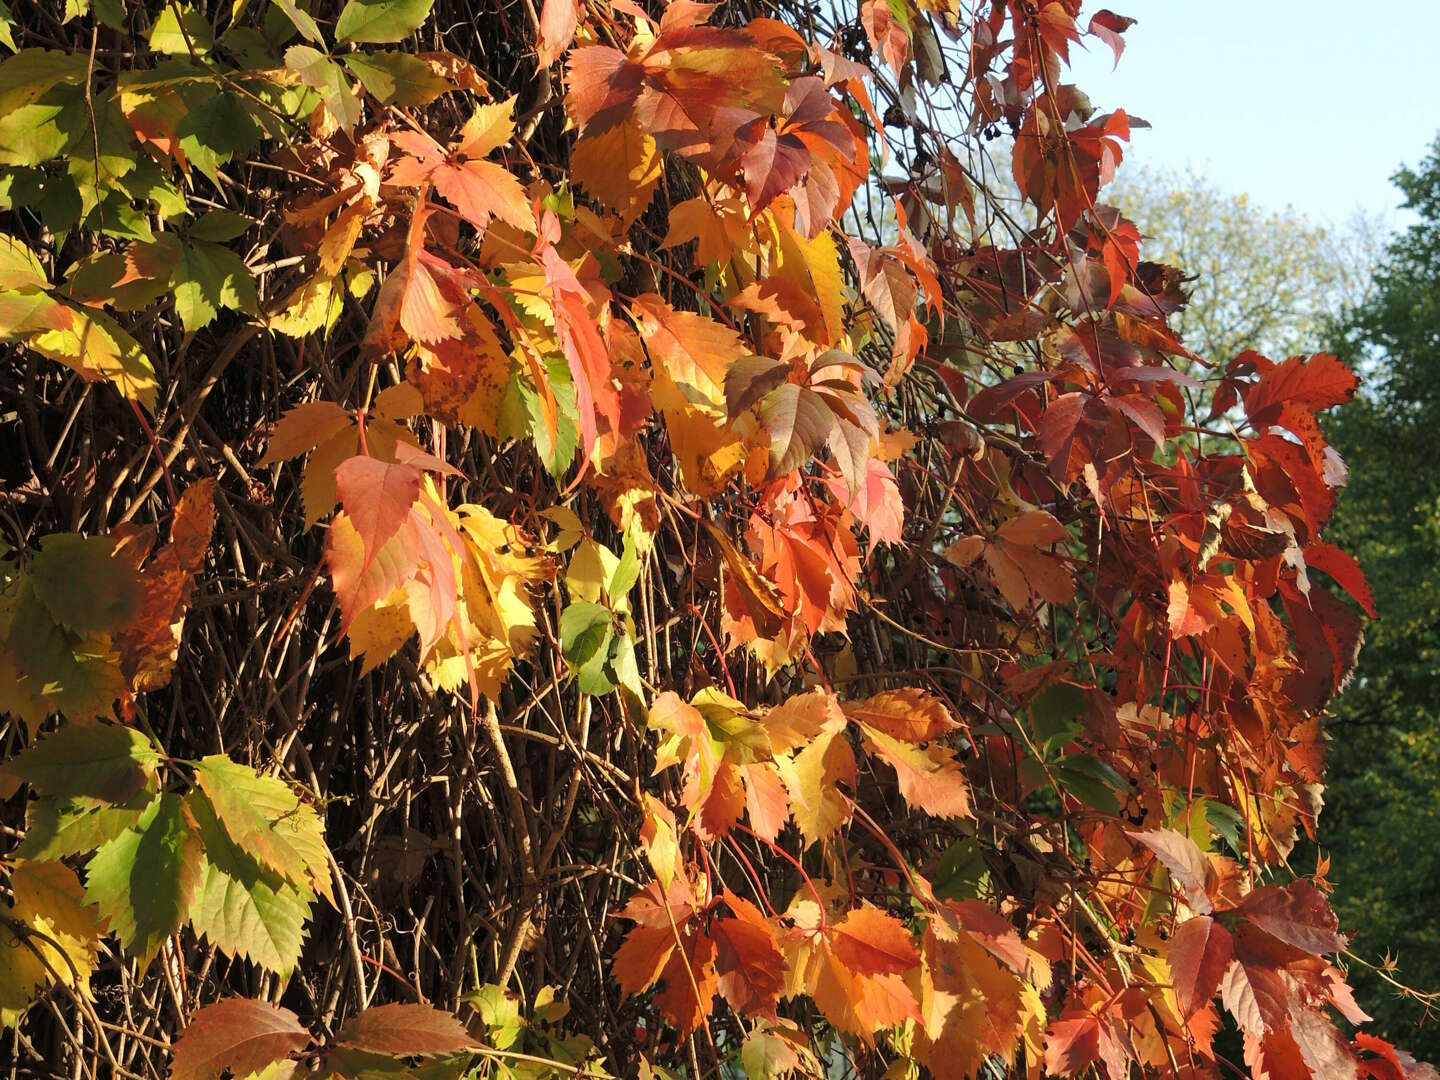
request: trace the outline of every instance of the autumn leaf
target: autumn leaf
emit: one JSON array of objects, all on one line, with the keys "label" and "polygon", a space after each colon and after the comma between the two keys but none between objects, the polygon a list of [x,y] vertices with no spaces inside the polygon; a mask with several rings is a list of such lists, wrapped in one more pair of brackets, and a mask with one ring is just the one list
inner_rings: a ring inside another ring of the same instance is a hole
[{"label": "autumn leaf", "polygon": [[174,1047],[170,1076],[174,1080],[212,1080],[227,1070],[238,1076],[256,1072],[277,1061],[285,1059],[308,1045],[311,1037],[293,1012],[266,1002],[248,998],[229,998],[197,1010]]},{"label": "autumn leaf", "polygon": [[832,930],[833,947],[838,958],[855,973],[864,976],[904,974],[919,963],[920,955],[907,929],[891,915],[875,907],[861,907],[851,911]]},{"label": "autumn leaf", "polygon": [[475,1043],[461,1023],[449,1014],[424,1004],[392,1004],[369,1007],[350,1019],[337,1034],[337,1045],[375,1053],[409,1057],[427,1057],[451,1054],[472,1047]]},{"label": "autumn leaf", "polygon": [[1338,933],[1338,921],[1323,893],[1309,882],[1297,880],[1284,887],[1266,886],[1248,893],[1236,909],[1254,925],[1276,939],[1306,952],[1317,954],[1342,952],[1346,944],[1345,938]]},{"label": "autumn leaf", "polygon": [[206,795],[226,833],[240,849],[293,884],[311,889],[333,901],[329,860],[323,837],[323,824],[313,808],[301,802],[286,783],[263,775],[222,755],[210,755],[198,762],[195,772],[196,783]]},{"label": "autumn leaf", "polygon": [[1170,968],[1177,1002],[1182,1016],[1187,1019],[1206,1006],[1216,994],[1221,980],[1230,963],[1233,947],[1229,932],[1210,915],[1199,915],[1181,923],[1173,933],[1166,959]]},{"label": "autumn leaf", "polygon": [[908,687],[878,693],[867,698],[843,703],[845,715],[869,728],[878,730],[894,738],[917,744],[934,741],[959,726],[942,700],[932,693],[918,688]]},{"label": "autumn leaf", "polygon": [[895,770],[900,793],[911,806],[918,810],[935,816],[960,818],[972,816],[968,784],[962,768],[950,749],[937,744],[921,747],[900,740],[882,731],[868,728],[862,725],[867,745],[878,757]]},{"label": "autumn leaf", "polygon": [[1193,840],[1173,830],[1162,829],[1143,832],[1126,832],[1128,836],[1151,851],[1169,872],[1172,882],[1181,892],[1187,904],[1199,915],[1206,915],[1214,908],[1208,894],[1213,872],[1203,854]]},{"label": "autumn leaf", "polygon": [[1056,1076],[1075,1076],[1089,1066],[1099,1056],[1100,1026],[1098,1019],[1091,1013],[1075,1013],[1062,1016],[1051,1024],[1045,1034],[1045,1068],[1047,1073]]},{"label": "autumn leaf", "polygon": [[719,991],[735,1009],[746,1015],[773,1017],[783,983],[783,959],[770,924],[752,903],[727,892],[724,898],[734,917],[713,920],[709,929],[716,946],[715,964]]}]

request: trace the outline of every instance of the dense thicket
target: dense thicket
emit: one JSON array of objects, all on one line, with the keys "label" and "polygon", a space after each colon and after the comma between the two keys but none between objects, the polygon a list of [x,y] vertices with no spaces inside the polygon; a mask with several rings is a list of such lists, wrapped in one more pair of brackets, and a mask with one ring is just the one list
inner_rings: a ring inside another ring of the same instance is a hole
[{"label": "dense thicket", "polygon": [[[1130,134],[1124,111],[1100,112],[1064,77],[1070,48],[1122,48],[1129,19],[1072,3],[867,0],[854,11],[795,4],[459,4],[414,0],[137,5],[75,0],[0,11],[17,51],[0,66],[0,318],[6,533],[0,615],[8,906],[0,917],[0,1003],[14,1072],[74,1076],[645,1074],[1082,1075],[1435,1076],[1360,1025],[1322,869],[1286,865],[1321,810],[1327,702],[1351,672],[1370,593],[1352,557],[1320,538],[1345,473],[1316,416],[1353,395],[1355,376],[1333,357],[1220,357],[1206,386],[1175,367],[1197,359],[1167,324],[1186,302],[1181,271],[1143,260],[1139,227],[1100,201]],[[1024,207],[998,199],[986,147],[999,140]]]}]

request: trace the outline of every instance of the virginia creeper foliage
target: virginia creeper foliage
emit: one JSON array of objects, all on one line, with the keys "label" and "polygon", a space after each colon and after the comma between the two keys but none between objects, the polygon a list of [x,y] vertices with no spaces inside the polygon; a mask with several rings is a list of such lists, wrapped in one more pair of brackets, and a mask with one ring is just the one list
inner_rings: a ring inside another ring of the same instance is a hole
[{"label": "virginia creeper foliage", "polygon": [[[1123,50],[1130,19],[1069,0],[863,0],[856,8],[617,0],[16,3],[0,10],[0,175],[5,494],[0,633],[6,815],[0,1004],[10,1054],[53,1075],[593,1076],[1103,1076],[1434,1077],[1435,1072],[1363,1030],[1324,876],[1288,860],[1322,811],[1326,705],[1350,676],[1371,598],[1356,561],[1321,537],[1346,471],[1315,419],[1354,394],[1356,377],[1332,357],[1196,357],[1167,324],[1186,305],[1184,270],[1144,260],[1143,228],[1103,202],[1135,123],[1065,81],[1070,49]],[[998,183],[986,147],[1000,139],[1013,176]]]}]

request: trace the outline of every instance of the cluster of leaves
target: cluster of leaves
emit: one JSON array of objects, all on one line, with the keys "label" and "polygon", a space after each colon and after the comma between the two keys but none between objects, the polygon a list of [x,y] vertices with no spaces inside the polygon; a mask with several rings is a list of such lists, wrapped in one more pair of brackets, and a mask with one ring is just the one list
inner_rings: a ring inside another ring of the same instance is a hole
[{"label": "cluster of leaves", "polygon": [[[1354,394],[1355,376],[1333,357],[1233,357],[1208,387],[1180,368],[1199,359],[1169,324],[1186,303],[1179,269],[1141,260],[1141,227],[1099,201],[1129,138],[1126,112],[1099,113],[1063,76],[1072,45],[1122,49],[1129,19],[1074,2],[863,0],[853,24],[828,25],[809,7],[556,1],[479,11],[414,0],[141,9],[72,2],[16,23],[18,51],[0,65],[0,165],[7,208],[0,318],[21,461],[0,612],[0,706],[11,719],[4,776],[26,811],[12,854],[0,1003],[28,1055],[137,1071],[172,1043],[175,1076],[675,1074],[823,1075],[844,1060],[863,1075],[1216,1075],[1234,1039],[1255,1076],[1425,1078],[1434,1071],[1362,1031],[1322,870],[1300,877],[1286,859],[1321,811],[1325,707],[1353,670],[1361,622],[1371,596],[1354,559],[1320,538],[1346,474],[1316,417]],[[983,144],[1008,128],[1023,222],[986,186]],[[129,437],[139,454],[73,441],[84,426]]]}]

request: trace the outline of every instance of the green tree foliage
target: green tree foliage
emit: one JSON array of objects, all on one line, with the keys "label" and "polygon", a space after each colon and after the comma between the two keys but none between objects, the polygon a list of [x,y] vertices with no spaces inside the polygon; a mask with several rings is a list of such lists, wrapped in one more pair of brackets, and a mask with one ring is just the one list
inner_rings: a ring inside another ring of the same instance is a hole
[{"label": "green tree foliage", "polygon": [[1187,345],[1210,362],[1222,366],[1244,349],[1254,349],[1272,357],[1315,351],[1323,341],[1326,323],[1345,306],[1365,296],[1383,237],[1381,223],[1360,213],[1342,227],[1330,230],[1291,208],[1270,211],[1243,193],[1229,193],[1196,171],[1137,170],[1118,181],[1113,202],[1146,233],[1145,257],[1185,268],[1194,278],[1189,284],[1191,304],[1172,318]]},{"label": "green tree foliage", "polygon": [[[1330,437],[1352,468],[1334,519],[1338,543],[1357,554],[1373,587],[1380,619],[1370,625],[1354,683],[1336,705],[1336,749],[1332,752],[1325,841],[1335,869],[1337,909],[1346,924],[1364,927],[1352,946],[1360,956],[1376,958],[1393,949],[1401,981],[1430,990],[1440,988],[1440,937],[1436,893],[1440,875],[1440,684],[1440,476],[1432,466],[1440,452],[1440,391],[1434,372],[1440,337],[1440,145],[1439,141],[1419,169],[1401,171],[1395,180],[1419,220],[1392,241],[1375,276],[1374,295],[1348,312],[1335,331],[1337,349],[1363,371],[1362,394],[1352,407],[1328,421]],[[1365,999],[1384,1029],[1419,1050],[1440,1050],[1440,1027],[1412,1028],[1426,1013],[1425,1003],[1403,995],[1371,993]],[[1357,984],[1379,991],[1383,974],[1354,971]]]}]

